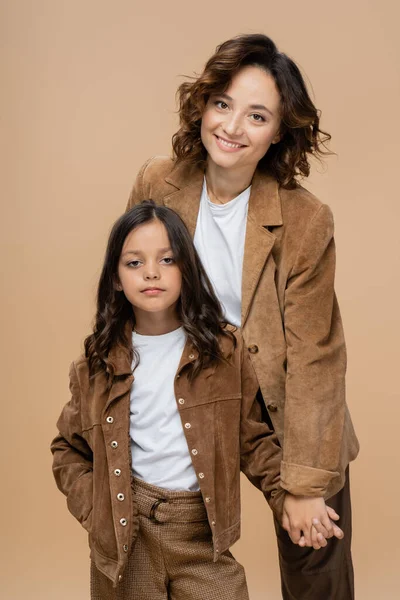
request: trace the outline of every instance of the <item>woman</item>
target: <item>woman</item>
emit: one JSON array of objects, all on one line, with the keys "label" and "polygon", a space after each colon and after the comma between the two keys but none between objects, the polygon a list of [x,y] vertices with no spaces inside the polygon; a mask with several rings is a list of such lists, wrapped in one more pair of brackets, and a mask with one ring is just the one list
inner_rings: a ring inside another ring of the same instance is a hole
[{"label": "woman", "polygon": [[[129,200],[129,207],[149,197],[172,208],[180,214],[191,231],[199,254],[224,308],[227,321],[240,326],[257,376],[265,420],[274,428],[283,450],[281,469],[282,486],[296,501],[296,509],[291,510],[289,501],[281,523],[276,521],[283,599],[323,599],[348,600],[354,597],[353,573],[350,548],[351,536],[351,514],[347,466],[358,454],[358,446],[345,400],[345,376],[346,352],[340,315],[334,291],[335,251],[331,210],[298,184],[298,178],[309,176],[309,156],[324,154],[323,143],[331,138],[319,129],[319,114],[309,96],[298,68],[267,36],[255,34],[236,37],[219,46],[197,79],[182,84],[178,90],[180,105],[180,128],[173,138],[174,159],[158,157],[149,160],[139,172]],[[312,547],[316,536],[311,517],[318,515],[329,538],[333,533],[324,499],[340,516],[345,540],[332,539],[318,552]],[[307,503],[307,516],[299,510],[298,496],[314,497],[314,503]],[[309,517],[310,529],[301,533],[296,521]]]}]

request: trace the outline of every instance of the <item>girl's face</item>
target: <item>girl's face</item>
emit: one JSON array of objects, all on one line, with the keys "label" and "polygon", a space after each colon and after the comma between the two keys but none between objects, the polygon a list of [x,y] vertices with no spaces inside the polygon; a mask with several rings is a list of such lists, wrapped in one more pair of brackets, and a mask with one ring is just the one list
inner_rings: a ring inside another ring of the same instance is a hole
[{"label": "girl's face", "polygon": [[245,168],[254,171],[260,159],[264,156],[271,144],[279,142],[279,131],[281,122],[280,113],[280,96],[273,77],[259,67],[249,66],[239,71],[233,78],[225,93],[211,96],[208,101],[202,118],[201,131],[201,139],[208,153],[208,163],[212,162],[216,166],[227,169]]},{"label": "girl's face", "polygon": [[137,321],[154,317],[177,320],[176,306],[181,292],[181,285],[182,279],[180,270],[175,262],[167,232],[163,223],[158,220],[154,220],[138,227],[131,231],[126,238],[122,250],[118,267],[118,280],[117,288],[125,293],[126,298],[132,304]]}]

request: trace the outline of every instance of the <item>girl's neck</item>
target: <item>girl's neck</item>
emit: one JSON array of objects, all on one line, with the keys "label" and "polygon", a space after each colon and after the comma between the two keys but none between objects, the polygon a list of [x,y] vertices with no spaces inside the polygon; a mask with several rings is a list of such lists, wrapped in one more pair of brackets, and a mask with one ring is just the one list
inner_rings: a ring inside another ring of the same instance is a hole
[{"label": "girl's neck", "polygon": [[138,334],[150,336],[155,336],[169,333],[179,328],[182,324],[177,315],[175,310],[162,314],[143,311],[135,308],[134,310],[135,318],[135,330]]},{"label": "girl's neck", "polygon": [[254,169],[241,169],[231,170],[225,169],[208,160],[205,173],[208,193],[211,201],[217,204],[224,204],[235,198],[247,188],[250,186],[254,173]]}]

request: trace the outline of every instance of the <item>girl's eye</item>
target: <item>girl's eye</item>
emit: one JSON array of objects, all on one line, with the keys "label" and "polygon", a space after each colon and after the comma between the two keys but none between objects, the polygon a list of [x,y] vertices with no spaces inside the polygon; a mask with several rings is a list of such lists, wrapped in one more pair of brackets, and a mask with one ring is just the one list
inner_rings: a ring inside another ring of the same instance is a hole
[{"label": "girl's eye", "polygon": [[252,114],[251,116],[254,121],[259,122],[265,122],[265,118],[262,115],[258,114]]},{"label": "girl's eye", "polygon": [[226,110],[224,109],[228,108],[228,105],[223,101],[217,100],[214,104],[219,108],[223,110]]},{"label": "girl's eye", "polygon": [[140,261],[138,260],[134,260],[127,263],[128,268],[129,267],[136,268],[140,265]]},{"label": "girl's eye", "polygon": [[173,258],[171,257],[165,257],[160,261],[163,262],[165,264],[169,265],[174,263],[175,262]]}]

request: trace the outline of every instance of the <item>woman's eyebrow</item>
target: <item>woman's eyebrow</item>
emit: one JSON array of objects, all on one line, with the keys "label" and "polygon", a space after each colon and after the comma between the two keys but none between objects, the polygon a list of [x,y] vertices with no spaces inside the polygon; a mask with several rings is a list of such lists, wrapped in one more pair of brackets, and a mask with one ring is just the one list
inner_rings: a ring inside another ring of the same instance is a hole
[{"label": "woman's eyebrow", "polygon": [[[253,104],[249,106],[250,109],[255,110],[264,110],[270,114],[272,117],[273,115],[272,111],[264,105],[260,104]],[[215,94],[218,96],[231,102],[233,102],[233,98],[229,96],[229,95],[225,93],[220,93],[222,94]]]}]

